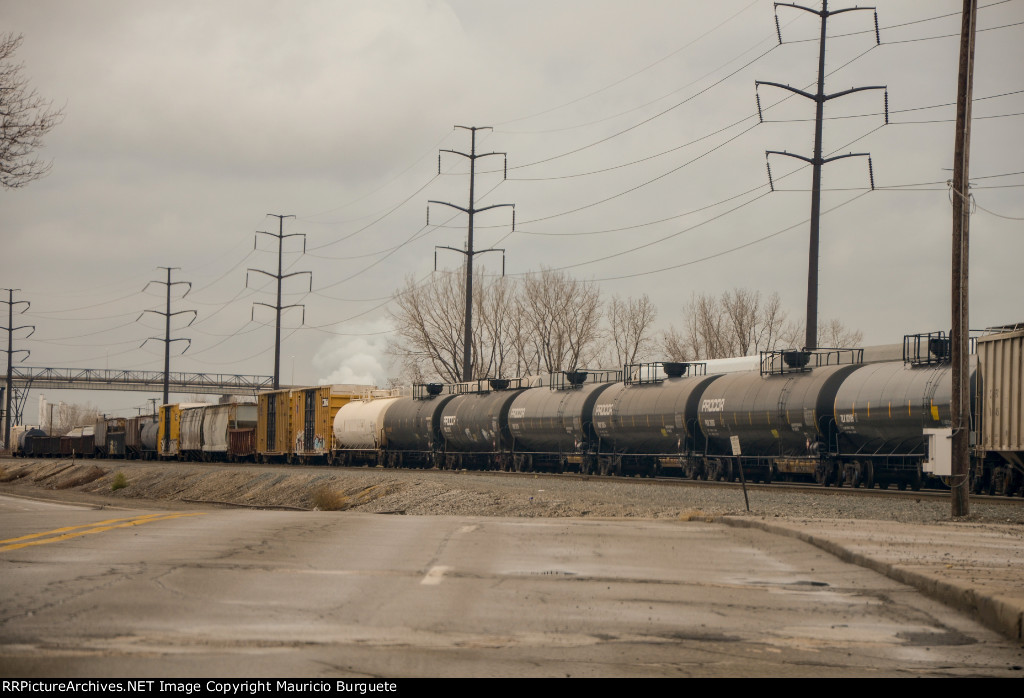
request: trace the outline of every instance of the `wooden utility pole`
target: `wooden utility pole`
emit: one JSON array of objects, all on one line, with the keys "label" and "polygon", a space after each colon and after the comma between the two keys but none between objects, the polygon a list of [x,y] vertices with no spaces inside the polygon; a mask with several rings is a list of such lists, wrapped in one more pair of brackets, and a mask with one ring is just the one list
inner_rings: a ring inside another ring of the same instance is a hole
[{"label": "wooden utility pole", "polygon": [[955,517],[969,516],[970,455],[969,330],[968,274],[969,264],[969,192],[968,188],[971,110],[977,0],[964,0],[962,19],[952,193],[953,216],[952,249],[951,347],[952,383],[951,408],[953,425],[952,448],[951,515]]}]

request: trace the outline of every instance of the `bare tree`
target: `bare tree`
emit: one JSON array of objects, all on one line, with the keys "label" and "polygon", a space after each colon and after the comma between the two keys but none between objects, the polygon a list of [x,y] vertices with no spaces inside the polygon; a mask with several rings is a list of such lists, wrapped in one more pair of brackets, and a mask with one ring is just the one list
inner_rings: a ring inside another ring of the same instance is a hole
[{"label": "bare tree", "polygon": [[728,356],[747,356],[754,347],[756,351],[761,319],[760,315],[761,305],[760,292],[737,288],[723,293],[720,301],[724,328],[722,344]]},{"label": "bare tree", "polygon": [[694,293],[687,309],[685,336],[693,356],[708,359],[725,357],[730,355],[728,344],[729,342],[725,332],[725,321],[722,310],[714,296]]},{"label": "bare tree", "polygon": [[405,286],[394,295],[395,307],[390,312],[396,324],[396,336],[388,341],[388,352],[400,359],[404,373],[417,382],[436,377],[448,382],[461,381],[464,306],[461,299],[462,290],[457,274],[437,273],[425,284],[417,285],[412,276],[408,277]]},{"label": "bare tree", "polygon": [[[777,292],[773,292],[761,306],[760,313],[759,328],[756,334],[754,353],[764,350],[774,350],[788,343],[796,325],[787,321],[787,314],[782,308],[781,298]],[[801,330],[799,336],[803,336]]]},{"label": "bare tree", "polygon": [[54,416],[54,422],[51,428],[51,435],[65,435],[77,426],[90,426],[95,425],[96,420],[101,414],[98,408],[92,404],[60,403],[57,412]]},{"label": "bare tree", "polygon": [[863,341],[863,332],[859,330],[848,328],[838,319],[832,318],[819,325],[818,330],[818,346],[826,347],[845,348],[860,346]]},{"label": "bare tree", "polygon": [[638,298],[629,297],[624,300],[617,296],[613,297],[608,307],[607,316],[612,347],[614,351],[613,364],[618,366],[635,363],[639,360],[647,359],[656,344],[651,332],[657,311],[647,294],[643,294]]},{"label": "bare tree", "polygon": [[[600,349],[602,308],[598,286],[577,280],[564,273],[543,269],[518,281],[481,275],[474,292],[474,325],[471,372],[474,378],[518,376],[585,366],[597,360]],[[437,273],[426,283],[418,285],[410,276],[403,288],[395,294],[391,314],[396,326],[395,336],[388,342],[388,352],[401,361],[403,377],[418,382],[429,380],[461,382],[464,302],[458,274]],[[654,307],[646,296],[630,302],[634,316],[632,348],[634,357],[650,345],[649,329],[654,317]]]},{"label": "bare tree", "polygon": [[600,290],[595,284],[577,280],[565,273],[543,268],[540,272],[527,275],[522,282],[522,312],[526,313],[529,333],[538,355],[540,370],[552,372],[576,368],[596,360],[599,349],[601,311]]},{"label": "bare tree", "polygon": [[515,303],[506,319],[506,325],[513,343],[516,373],[521,376],[540,373],[541,369],[541,361],[538,343],[531,334],[532,323],[524,304],[521,285],[516,285]]},{"label": "bare tree", "polygon": [[5,189],[20,188],[48,173],[52,163],[40,159],[34,154],[43,146],[43,137],[64,118],[62,111],[52,107],[52,102],[40,97],[22,74],[23,64],[11,61],[24,36],[7,33],[0,36],[0,121],[0,184]]},{"label": "bare tree", "polygon": [[[464,295],[458,273],[436,273],[427,283],[419,285],[410,277],[403,288],[395,294],[391,314],[396,324],[396,335],[388,343],[388,352],[400,360],[403,377],[415,383],[438,379],[447,382],[461,382],[462,378]],[[499,277],[490,281],[480,269],[474,293],[474,323],[471,354],[471,375],[475,378],[515,376],[523,370],[523,356],[526,351],[521,338],[526,336],[519,307],[518,286],[513,280]]]},{"label": "bare tree", "polygon": [[[743,289],[733,289],[717,297],[707,294],[694,294],[686,309],[685,325],[682,333],[674,328],[663,334],[662,347],[668,357],[677,356],[681,361],[688,357],[711,359],[755,354],[760,351],[799,346],[802,341],[804,332],[801,324],[788,321],[779,296],[776,292],[764,299],[760,292]],[[849,347],[859,343],[862,337],[860,332],[847,329],[837,319],[822,324],[819,329],[819,346]]]},{"label": "bare tree", "polygon": [[488,282],[482,269],[478,274],[479,279],[474,299],[474,312],[475,316],[472,359],[472,373],[475,378],[492,377],[513,377],[521,374],[518,358],[518,325],[510,320],[518,314],[517,286],[511,279],[500,277]]},{"label": "bare tree", "polygon": [[[864,337],[862,331],[846,327],[839,319],[831,318],[819,322],[817,336],[817,346],[823,348],[848,348],[860,346]],[[789,346],[796,346],[805,339],[804,323],[795,323],[790,331]]]},{"label": "bare tree", "polygon": [[674,325],[670,325],[669,329],[662,332],[659,345],[662,354],[662,358],[667,361],[678,362],[685,362],[690,361],[695,357],[691,352],[690,346],[683,334],[674,326]]}]

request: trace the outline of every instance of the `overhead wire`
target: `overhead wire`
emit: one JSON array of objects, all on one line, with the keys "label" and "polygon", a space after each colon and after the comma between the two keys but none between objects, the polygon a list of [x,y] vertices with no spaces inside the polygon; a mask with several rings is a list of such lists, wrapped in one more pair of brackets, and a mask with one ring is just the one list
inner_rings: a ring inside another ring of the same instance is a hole
[{"label": "overhead wire", "polygon": [[[651,275],[681,268],[721,257],[755,245],[781,235],[798,227],[802,227],[810,222],[810,217],[792,225],[756,239],[728,249],[696,259],[648,271],[613,276],[593,279],[594,282],[617,280]],[[864,191],[848,200],[821,212],[821,215],[825,215],[856,201],[871,191]]]},{"label": "overhead wire", "polygon": [[[890,25],[881,25],[879,28],[879,33],[894,29],[923,23],[936,20],[962,16],[962,11],[958,11]],[[828,38],[841,38],[874,33],[875,29],[871,29],[854,31],[836,34],[830,34]],[[978,10],[985,9],[1010,2],[1015,0],[999,0],[985,5],[979,5]],[[798,39],[789,40],[784,42],[793,44],[800,43],[815,42],[819,40],[819,36],[814,38]],[[899,42],[881,42],[884,43],[901,43]],[[946,38],[944,37],[932,37],[935,38]]]},{"label": "overhead wire", "polygon": [[758,4],[758,0],[754,0],[722,22],[701,34],[701,35],[659,59],[632,73],[616,81],[582,96],[548,109],[528,115],[497,123],[498,127],[508,124],[526,120],[547,114],[577,103],[615,87],[647,71],[696,43],[728,23],[751,8]]}]

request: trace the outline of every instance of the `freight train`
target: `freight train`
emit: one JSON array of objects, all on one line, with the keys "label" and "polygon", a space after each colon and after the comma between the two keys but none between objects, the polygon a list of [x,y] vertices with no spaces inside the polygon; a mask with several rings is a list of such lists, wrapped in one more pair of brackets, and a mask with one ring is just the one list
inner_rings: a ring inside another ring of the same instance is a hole
[{"label": "freight train", "polygon": [[[114,456],[460,469],[485,469],[649,476],[670,474],[697,479],[806,480],[829,486],[920,488],[929,477],[949,478],[949,441],[954,425],[950,409],[951,377],[948,340],[942,332],[905,336],[901,360],[853,349],[762,351],[758,369],[728,373],[709,372],[707,362],[634,364],[615,371],[575,371],[521,379],[485,379],[467,383],[416,385],[409,396],[365,386],[324,386],[261,393],[257,405],[163,405],[158,416],[104,424],[104,439],[80,443],[78,452]],[[1014,325],[980,336],[970,364],[972,449],[971,480],[975,492],[1024,495],[1024,325]],[[25,432],[20,437],[25,455],[67,455],[75,449],[71,441]]]}]

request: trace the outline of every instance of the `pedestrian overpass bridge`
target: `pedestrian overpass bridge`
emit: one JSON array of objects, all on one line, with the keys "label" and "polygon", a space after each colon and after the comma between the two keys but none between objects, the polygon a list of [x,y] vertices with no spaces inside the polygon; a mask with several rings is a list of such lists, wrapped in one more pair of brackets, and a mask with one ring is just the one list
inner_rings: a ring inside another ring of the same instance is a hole
[{"label": "pedestrian overpass bridge", "polygon": [[[163,392],[164,373],[160,371],[105,369],[12,367],[11,372],[12,385],[17,392],[29,389],[113,390],[118,391]],[[191,372],[169,372],[169,389],[170,393],[255,395],[258,391],[273,389],[273,376],[199,373]],[[0,385],[6,385],[7,374],[0,376]]]}]

